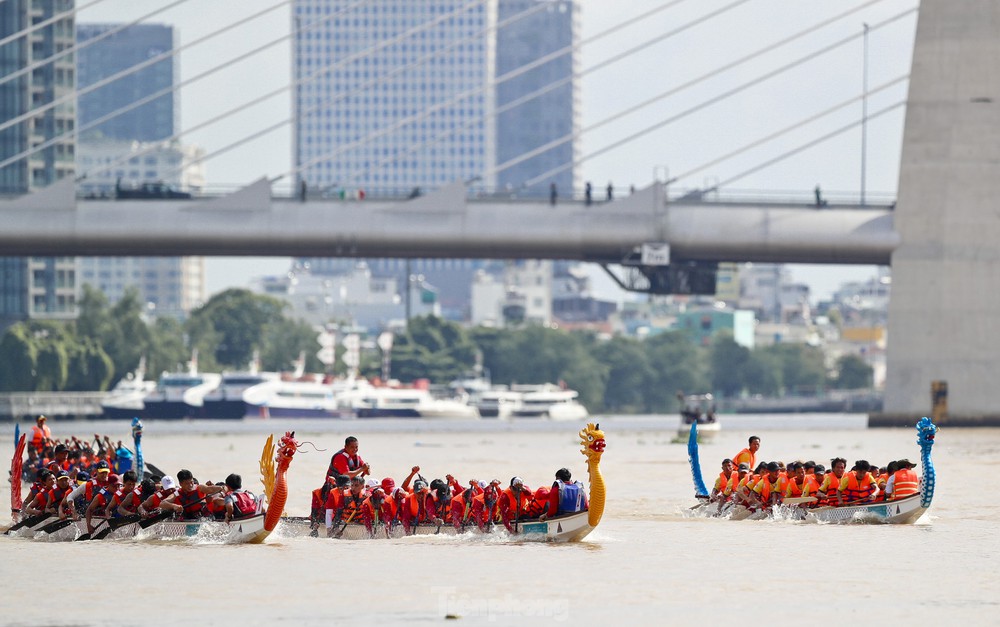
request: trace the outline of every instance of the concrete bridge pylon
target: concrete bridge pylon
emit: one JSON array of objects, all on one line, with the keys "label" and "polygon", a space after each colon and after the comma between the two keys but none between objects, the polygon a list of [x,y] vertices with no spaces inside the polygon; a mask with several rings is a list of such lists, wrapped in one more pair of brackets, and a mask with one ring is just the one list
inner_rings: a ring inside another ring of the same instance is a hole
[{"label": "concrete bridge pylon", "polygon": [[915,41],[903,142],[895,226],[901,241],[892,254],[892,294],[889,310],[889,341],[884,414],[872,417],[872,424],[913,424],[912,419],[930,413],[932,381],[947,381],[949,391],[947,424],[997,424],[1000,420],[1000,155],[1000,13],[1000,3],[995,0],[922,0]]}]

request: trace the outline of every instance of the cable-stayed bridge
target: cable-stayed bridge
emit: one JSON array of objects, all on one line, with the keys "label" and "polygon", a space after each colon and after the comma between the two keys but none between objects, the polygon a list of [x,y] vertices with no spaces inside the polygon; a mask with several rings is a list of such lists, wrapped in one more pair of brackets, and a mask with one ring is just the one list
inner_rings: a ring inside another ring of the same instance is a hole
[{"label": "cable-stayed bridge", "polygon": [[[738,174],[701,188],[702,198],[667,198],[667,185],[806,125],[826,112],[816,113],[719,156],[612,202],[584,205],[574,202],[487,197],[499,173],[639,109],[639,104],[502,162],[492,162],[454,179],[469,183],[426,185],[420,198],[391,200],[370,196],[362,202],[274,197],[273,183],[293,180],[321,161],[347,159],[350,150],[381,138],[385,128],[296,164],[290,171],[253,183],[226,197],[211,199],[128,201],[76,200],[73,184],[59,184],[0,204],[1,254],[319,254],[336,255],[566,257],[613,263],[635,258],[644,245],[669,244],[671,265],[732,260],[892,263],[893,273],[886,413],[906,419],[926,412],[930,381],[944,379],[951,385],[953,417],[972,423],[1000,416],[990,374],[1000,365],[1000,326],[994,314],[1000,304],[1000,274],[996,272],[1000,225],[993,208],[1000,191],[997,173],[1000,89],[994,69],[1000,61],[1000,6],[988,0],[955,3],[944,0],[922,0],[911,73],[865,89],[856,99],[830,105],[830,111],[861,102],[866,108],[861,119],[770,157]],[[730,186],[744,174],[796,156],[809,146],[855,128],[906,105],[906,117],[898,202],[880,207],[862,196],[856,206],[802,202],[798,207],[776,202],[711,202],[711,192]],[[675,123],[847,41],[858,41],[859,35],[821,47],[692,106],[628,132],[603,147],[536,174],[523,185],[537,185],[600,154],[628,146],[660,128]],[[868,96],[908,80],[908,98],[868,111]],[[398,119],[397,125],[422,124],[448,105],[443,100]],[[362,168],[385,168],[412,152],[418,160],[422,146],[412,145]],[[865,34],[913,14],[914,7],[866,27]],[[6,154],[0,168],[27,156]],[[25,120],[0,121],[0,133]],[[236,149],[261,129],[220,150]],[[469,121],[472,129],[496,113],[487,111],[484,118]],[[650,98],[650,102],[674,95],[673,88]],[[714,70],[691,82],[715,78]],[[790,36],[809,38],[812,29]],[[323,106],[337,106],[337,96]]]}]

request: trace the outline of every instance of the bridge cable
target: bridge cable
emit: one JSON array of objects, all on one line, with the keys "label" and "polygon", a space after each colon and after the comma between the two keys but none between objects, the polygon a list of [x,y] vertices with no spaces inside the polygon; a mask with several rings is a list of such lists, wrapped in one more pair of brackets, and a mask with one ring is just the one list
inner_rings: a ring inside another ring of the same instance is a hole
[{"label": "bridge cable", "polygon": [[[688,0],[675,0],[636,17],[629,19],[595,35],[588,39],[572,45],[521,66],[497,78],[486,85],[465,91],[448,100],[437,103],[420,113],[398,120],[393,124],[378,130],[332,152],[319,156],[299,165],[296,169],[282,175],[278,178],[330,159],[412,123],[419,122],[436,113],[472,96],[478,95],[490,88],[526,73],[556,58],[573,52],[582,45],[596,41],[636,22],[642,21],[657,12],[670,8]],[[749,1],[750,0],[737,0],[728,6],[714,12],[713,16]],[[472,124],[477,124],[487,120],[491,116],[486,116],[473,121]],[[667,36],[674,34],[683,28],[671,32]],[[691,24],[704,21],[704,17]],[[661,35],[657,39],[667,38]]]},{"label": "bridge cable", "polygon": [[[700,103],[681,112],[588,154],[549,170],[527,181],[525,185],[530,186],[547,179],[553,175],[612,150],[655,131],[711,105],[721,101],[825,54],[858,38],[864,36],[863,32],[846,37],[783,66],[759,76],[738,86]],[[915,7],[871,26],[869,32],[883,27],[918,11]],[[546,149],[570,141],[578,135],[604,124],[608,120],[604,120],[574,134],[546,144]],[[523,156],[497,166],[493,171],[502,171],[524,160]],[[540,148],[527,152],[528,158],[539,152]]]},{"label": "bridge cable", "polygon": [[[386,74],[369,80],[348,92],[337,95],[298,113],[297,118],[301,119],[314,113],[319,110],[325,110],[331,106],[402,73],[419,66],[464,44],[477,39],[493,30],[503,27],[547,8],[546,4],[538,3],[533,7],[509,17],[500,22],[477,33],[450,43],[409,63],[399,66]],[[296,115],[286,119],[268,126],[227,145],[187,162],[185,166],[195,163],[203,162],[227,152],[296,121]],[[326,72],[356,59],[346,59],[331,68],[316,72],[281,89],[283,91],[315,80],[317,74]],[[271,178],[272,183],[285,177],[300,172],[304,167],[297,167],[289,171]]]},{"label": "bridge cable", "polygon": [[135,73],[159,62],[174,57],[184,50],[197,45],[273,11],[293,0],[282,0],[281,2],[216,30],[200,38],[179,47],[152,57],[87,86],[43,104],[0,124],[0,131],[4,130],[61,104],[74,101],[78,96],[85,95],[120,79]]},{"label": "bridge cable", "polygon": [[27,36],[36,31],[51,25],[64,19],[72,18],[76,14],[104,1],[105,0],[95,0],[85,5],[68,10],[54,15],[35,24],[32,24],[0,40],[0,47]]},{"label": "bridge cable", "polygon": [[[175,83],[148,94],[126,105],[122,106],[68,132],[58,135],[0,162],[0,169],[23,158],[60,142],[69,135],[78,134],[95,127],[166,95],[174,92],[230,66],[245,60],[250,57],[290,38],[293,33],[271,41],[208,69],[179,83]],[[370,0],[359,0],[353,4],[321,19],[307,24],[296,32],[306,32]],[[131,152],[121,159],[98,171],[103,171],[117,166],[132,158],[154,150],[160,145],[173,140],[180,135],[174,136],[157,141],[154,145],[141,152]],[[239,108],[246,108],[275,95],[278,91],[260,97],[248,104],[244,104]],[[86,178],[85,174],[77,177],[77,181]],[[231,110],[227,113],[233,113],[237,110]]]},{"label": "bridge cable", "polygon": [[55,62],[65,56],[75,53],[142,22],[158,14],[190,0],[175,0],[172,3],[165,5],[130,22],[117,25],[91,38],[55,53],[55,54],[0,77],[0,86],[18,77]]},{"label": "bridge cable", "polygon": [[863,94],[849,98],[825,110],[783,128],[766,136],[757,139],[713,160],[701,164],[667,180],[666,184],[671,184],[713,166],[732,158],[818,120],[859,101],[905,81],[910,77],[908,73],[878,86]]},{"label": "bridge cable", "polygon": [[[315,79],[317,75],[328,73],[348,63],[370,55],[374,51],[391,45],[438,24],[489,0],[474,0],[456,10],[438,17],[431,21],[408,30],[394,38],[383,41],[373,47],[349,56],[339,62],[324,67],[314,72],[307,77],[283,87],[271,91],[188,128],[181,130],[170,137],[160,141],[159,143],[172,141],[180,137],[211,125],[249,107],[259,103],[302,83]],[[77,180],[81,180],[91,173],[107,171],[124,163],[130,159],[147,153],[157,149],[154,145],[129,154],[115,162],[89,171],[78,177]],[[186,161],[187,165],[203,161],[203,158]],[[288,123],[292,118],[272,127],[272,129]],[[368,0],[362,0],[350,6],[352,8]],[[291,34],[283,38],[289,38]]]},{"label": "bridge cable", "polygon": [[874,119],[906,105],[907,101],[903,99],[876,112],[821,136],[812,141],[788,151],[718,183],[707,189],[701,191],[708,192],[717,191],[720,187],[732,183],[758,171],[797,154],[861,125],[866,121]]},{"label": "bridge cable", "polygon": [[[640,106],[646,106],[657,100],[670,96],[773,50],[825,27],[862,9],[867,8],[885,0],[871,0],[866,3],[853,8],[761,49],[668,91]],[[576,79],[608,66],[670,36],[674,35],[704,21],[700,18],[667,33],[629,49],[569,77],[555,81],[500,107],[488,114],[483,119],[494,117],[536,98]],[[347,178],[348,182],[373,170],[393,162],[402,157],[434,144],[454,134],[477,124],[480,120],[471,120],[456,128],[449,129],[428,140],[387,157],[364,169],[353,172]],[[708,16],[712,17],[736,5],[731,5]],[[619,114],[597,125],[615,120],[623,114]],[[577,132],[569,138],[574,138],[581,133]],[[629,113],[637,109],[633,108]]]}]

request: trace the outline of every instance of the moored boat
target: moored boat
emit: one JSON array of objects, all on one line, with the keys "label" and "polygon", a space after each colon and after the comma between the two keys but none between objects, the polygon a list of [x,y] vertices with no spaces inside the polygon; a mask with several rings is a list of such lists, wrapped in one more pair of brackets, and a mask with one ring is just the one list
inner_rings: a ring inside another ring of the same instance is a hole
[{"label": "moored boat", "polygon": [[698,435],[703,438],[714,437],[721,429],[721,422],[717,419],[714,398],[712,394],[698,394],[685,396],[682,392],[678,392],[677,397],[680,403],[680,415],[681,419],[677,434],[681,437],[686,437],[692,424],[696,422],[698,426]]},{"label": "moored boat", "polygon": [[546,418],[557,421],[586,420],[589,414],[586,408],[576,400],[579,392],[564,387],[551,384],[544,384],[535,386],[514,386],[512,390],[522,392],[520,407],[511,411],[512,418]]},{"label": "moored boat", "polygon": [[428,390],[419,388],[373,387],[357,399],[353,408],[358,418],[414,418],[437,419],[479,419],[478,409],[458,399],[433,397]]},{"label": "moored boat", "polygon": [[[929,418],[923,417],[916,426],[921,454],[922,475],[918,494],[894,500],[835,506],[810,507],[808,502],[777,505],[756,512],[741,505],[732,506],[727,504],[721,510],[721,515],[732,520],[774,518],[830,523],[866,523],[913,524],[930,508],[934,495],[936,475],[931,455],[931,450],[935,440],[937,428]],[[701,477],[697,443],[698,423],[691,425],[691,436],[689,440],[689,456],[696,493],[701,502],[690,511],[694,515],[720,516],[720,509],[717,503],[709,503],[707,490]],[[811,502],[816,499],[804,499]]]},{"label": "moored boat", "polygon": [[156,382],[145,380],[145,357],[142,357],[134,372],[129,372],[121,379],[116,384],[101,401],[102,414],[106,419],[125,420],[141,415],[145,407],[144,400],[156,387]]}]

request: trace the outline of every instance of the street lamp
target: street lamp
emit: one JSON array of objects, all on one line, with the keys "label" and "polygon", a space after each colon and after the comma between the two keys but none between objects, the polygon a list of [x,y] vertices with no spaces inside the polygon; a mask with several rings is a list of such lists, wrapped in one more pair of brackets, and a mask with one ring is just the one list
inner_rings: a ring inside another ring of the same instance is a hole
[{"label": "street lamp", "polygon": [[866,160],[867,126],[868,87],[869,25],[863,22],[863,88],[862,103],[863,107],[862,116],[861,162],[861,177],[860,204],[865,207],[866,201],[865,197],[866,189]]}]

